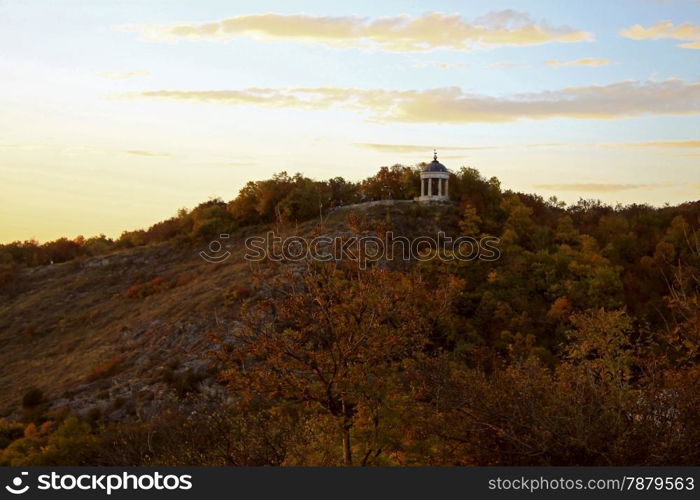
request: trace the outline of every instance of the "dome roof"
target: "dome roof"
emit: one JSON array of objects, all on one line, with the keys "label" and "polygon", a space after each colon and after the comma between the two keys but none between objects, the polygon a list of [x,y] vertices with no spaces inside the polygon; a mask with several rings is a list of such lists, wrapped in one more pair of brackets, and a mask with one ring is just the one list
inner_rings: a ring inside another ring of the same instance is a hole
[{"label": "dome roof", "polygon": [[448,172],[447,168],[441,163],[437,159],[437,154],[438,153],[434,152],[434,157],[433,161],[425,166],[422,170],[424,172]]}]

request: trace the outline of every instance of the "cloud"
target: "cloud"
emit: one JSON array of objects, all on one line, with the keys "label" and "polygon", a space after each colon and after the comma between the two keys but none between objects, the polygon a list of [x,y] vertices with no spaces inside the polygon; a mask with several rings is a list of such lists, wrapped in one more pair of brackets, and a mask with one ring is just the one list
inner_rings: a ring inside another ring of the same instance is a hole
[{"label": "cloud", "polygon": [[149,150],[141,150],[135,149],[121,150],[92,145],[68,145],[50,144],[29,143],[25,144],[0,144],[0,151],[6,150],[35,151],[51,151],[63,155],[70,156],[91,155],[95,154],[104,155],[128,155],[148,157],[175,157],[171,153]]},{"label": "cloud", "polygon": [[352,16],[348,17],[331,17],[304,15],[284,15],[271,13],[237,16],[217,21],[202,23],[127,25],[116,27],[120,30],[140,32],[143,38],[154,41],[197,40],[215,40],[224,41],[240,37],[269,41],[294,41],[340,48],[369,48],[399,52],[424,52],[438,49],[469,50],[482,47],[505,46],[525,46],[556,42],[564,43],[588,41],[593,40],[593,34],[566,26],[554,27],[543,21],[535,21],[527,13],[511,10],[503,10],[490,13],[472,21],[466,20],[458,14],[428,13],[415,17],[406,14],[372,19]]},{"label": "cloud", "polygon": [[[690,149],[700,149],[700,140],[681,140],[677,141],[659,141],[637,142],[605,143],[564,143],[560,142],[511,144],[462,146],[439,146],[404,144],[362,143],[353,143],[354,146],[379,152],[398,154],[423,153],[430,152],[434,147],[439,151],[460,151],[522,149],[545,148],[593,148],[616,149],[633,149],[644,148],[665,150]],[[672,156],[693,157],[699,157],[700,153],[686,153],[682,154],[675,154]],[[446,155],[439,156],[447,159]]]},{"label": "cloud", "polygon": [[[553,147],[567,145],[562,143],[535,143],[516,145],[480,146],[438,146],[416,145],[385,144],[377,143],[355,143],[352,145],[363,148],[374,150],[379,152],[396,153],[422,153],[431,152],[434,148],[438,151],[463,151],[482,150],[499,149],[522,148]],[[443,158],[448,157],[444,155],[439,155]],[[456,157],[462,157],[462,155]]]},{"label": "cloud", "polygon": [[240,166],[243,167],[249,167],[257,164],[257,162],[253,160],[249,160],[245,161],[229,161],[224,165],[238,167]]},{"label": "cloud", "polygon": [[467,65],[464,63],[451,63],[441,62],[437,62],[433,64],[433,66],[439,69],[458,69],[465,68]]},{"label": "cloud", "polygon": [[102,71],[97,73],[103,77],[115,80],[136,78],[145,77],[152,75],[150,71],[138,71],[120,72]]},{"label": "cloud", "polygon": [[651,184],[625,184],[591,183],[565,183],[563,184],[541,184],[535,185],[535,188],[553,191],[574,191],[606,193],[629,190],[640,189],[656,189],[662,187],[661,185]]},{"label": "cloud", "polygon": [[310,110],[347,109],[366,113],[373,121],[425,123],[509,122],[524,119],[572,118],[577,119],[616,119],[646,115],[688,115],[700,113],[700,82],[685,82],[679,78],[660,81],[626,81],[600,86],[567,87],[561,89],[497,97],[468,93],[457,87],[438,88],[422,90],[394,90],[329,87],[251,88],[236,90],[154,90],[122,94],[121,97],[199,101],[237,106],[257,106],[271,108],[296,108]]},{"label": "cloud", "polygon": [[606,58],[582,58],[574,60],[568,61],[548,60],[544,62],[548,65],[554,67],[565,66],[586,66],[597,67],[609,65],[611,61]]},{"label": "cloud", "polygon": [[169,153],[160,152],[147,150],[122,150],[121,153],[128,155],[140,156],[149,157],[172,157],[173,155]]},{"label": "cloud", "polygon": [[459,63],[437,62],[421,62],[413,65],[413,67],[418,68],[427,68],[429,67],[446,70],[451,69],[460,69],[468,67],[466,63]]},{"label": "cloud", "polygon": [[661,21],[646,28],[638,24],[628,28],[621,30],[620,34],[625,37],[636,40],[650,39],[654,40],[663,39],[671,39],[685,41],[677,46],[692,49],[700,49],[700,26],[687,22],[676,25],[670,21]]},{"label": "cloud", "polygon": [[439,158],[443,160],[461,159],[465,159],[470,155],[462,154],[455,154],[453,155],[440,155]]},{"label": "cloud", "polygon": [[632,142],[612,144],[612,147],[635,148],[655,148],[668,149],[691,148],[700,148],[700,140],[685,140],[681,141],[659,141],[637,142]]},{"label": "cloud", "polygon": [[431,153],[435,149],[442,151],[460,151],[469,149],[471,148],[447,146],[436,146],[414,145],[387,144],[373,143],[354,143],[355,146],[367,149],[369,149],[381,152],[402,153],[416,153],[420,152],[425,153]]}]

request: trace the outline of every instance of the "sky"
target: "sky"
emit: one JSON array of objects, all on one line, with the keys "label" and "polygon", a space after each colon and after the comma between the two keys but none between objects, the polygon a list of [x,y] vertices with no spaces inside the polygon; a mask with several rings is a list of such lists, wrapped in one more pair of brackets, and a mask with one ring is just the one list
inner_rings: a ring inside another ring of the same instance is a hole
[{"label": "sky", "polygon": [[447,168],[475,167],[486,177],[498,176],[504,188],[572,202],[593,197],[608,203],[676,204],[700,198],[700,4],[699,0],[482,1],[246,1],[0,1],[0,242],[98,235],[118,236],[122,231],[146,227],[215,196],[230,201],[247,181],[267,178],[280,170],[323,179],[340,176],[357,181],[375,173],[381,165],[411,165],[431,159],[433,147]]}]

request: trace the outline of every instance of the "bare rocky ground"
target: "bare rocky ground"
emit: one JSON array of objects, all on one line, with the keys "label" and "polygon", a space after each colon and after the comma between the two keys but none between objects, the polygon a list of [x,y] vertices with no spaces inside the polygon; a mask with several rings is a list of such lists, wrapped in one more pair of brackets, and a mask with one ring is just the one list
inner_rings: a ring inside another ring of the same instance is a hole
[{"label": "bare rocky ground", "polygon": [[[0,288],[0,417],[23,419],[22,397],[31,389],[38,388],[44,395],[43,409],[49,412],[68,411],[90,417],[116,420],[147,419],[166,403],[186,404],[187,396],[201,394],[225,398],[225,392],[216,380],[215,368],[208,356],[217,347],[208,336],[211,331],[231,336],[241,302],[250,293],[254,266],[244,260],[244,237],[280,229],[277,225],[243,229],[226,241],[232,256],[221,264],[204,261],[197,253],[207,247],[178,247],[168,243],[124,250],[107,255],[21,270],[16,279]],[[399,234],[435,233],[445,225],[451,208],[443,206],[419,207],[414,202],[370,202],[358,207],[342,207],[325,217],[321,233],[327,235],[348,235],[348,219],[353,213],[360,218],[379,221]],[[318,220],[285,228],[286,234],[319,235]]]},{"label": "bare rocky ground", "polygon": [[3,291],[0,306],[0,405],[5,416],[20,418],[22,395],[35,386],[42,391],[50,411],[62,410],[119,420],[137,417],[149,417],[166,399],[176,399],[190,392],[220,392],[206,355],[216,347],[206,335],[211,331],[227,331],[235,314],[236,304],[231,302],[230,293],[246,281],[249,272],[245,264],[234,258],[220,265],[204,262],[193,248],[183,249],[164,244],[132,249],[105,256],[23,270],[15,281]]}]

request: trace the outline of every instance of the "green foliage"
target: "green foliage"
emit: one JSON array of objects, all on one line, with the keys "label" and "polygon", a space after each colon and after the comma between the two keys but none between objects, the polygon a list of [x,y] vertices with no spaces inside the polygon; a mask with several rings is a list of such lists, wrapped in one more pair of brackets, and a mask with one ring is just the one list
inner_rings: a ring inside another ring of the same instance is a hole
[{"label": "green foliage", "polygon": [[367,200],[396,199],[412,199],[420,194],[420,167],[408,167],[398,164],[390,167],[381,167],[378,173],[362,182],[361,191]]},{"label": "green foliage", "polygon": [[189,215],[192,221],[192,228],[189,236],[194,240],[199,241],[207,241],[218,238],[219,234],[224,233],[230,233],[234,231],[236,227],[236,223],[230,214],[227,209],[226,203],[219,199],[215,199],[199,205]]},{"label": "green foliage", "polygon": [[84,465],[89,457],[94,454],[97,442],[97,438],[93,435],[90,425],[79,421],[74,417],[68,417],[53,431],[51,421],[37,429],[32,423],[25,430],[24,436],[11,442],[5,449],[0,452],[0,465],[6,466],[21,467],[36,465]]},{"label": "green foliage", "polygon": [[477,211],[473,206],[466,204],[463,210],[463,214],[462,218],[459,222],[459,226],[463,234],[476,237],[480,235],[480,227],[482,223],[482,219],[477,215]]},{"label": "green foliage", "polygon": [[571,322],[575,328],[571,330],[565,352],[568,359],[572,362],[585,368],[588,374],[608,383],[627,384],[630,379],[635,359],[633,346],[630,337],[632,329],[632,320],[622,311],[607,311],[601,309],[590,312],[572,315]]},{"label": "green foliage", "polygon": [[22,424],[15,422],[11,422],[4,419],[0,419],[0,450],[5,449],[9,444],[23,436],[24,432],[24,427]]}]

